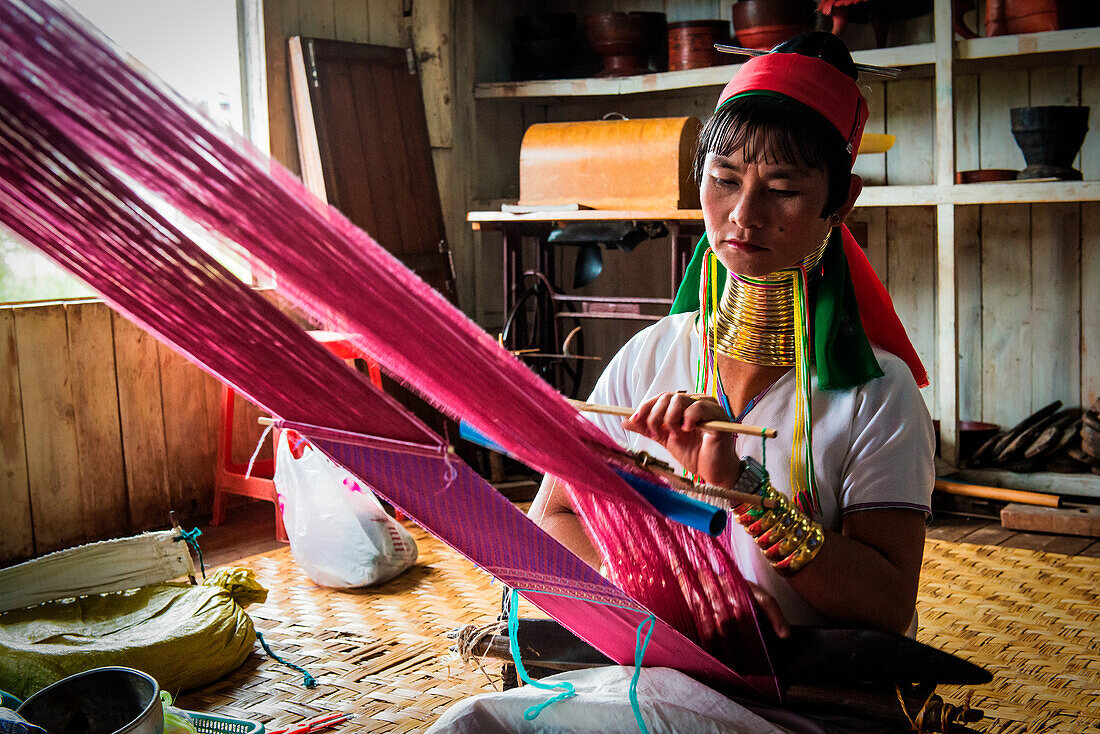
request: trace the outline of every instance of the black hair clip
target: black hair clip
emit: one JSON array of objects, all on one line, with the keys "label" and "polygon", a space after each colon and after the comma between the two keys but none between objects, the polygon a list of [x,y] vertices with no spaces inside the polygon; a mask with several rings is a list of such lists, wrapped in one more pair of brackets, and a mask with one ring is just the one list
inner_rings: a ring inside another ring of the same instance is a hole
[{"label": "black hair clip", "polygon": [[[854,64],[858,72],[880,77],[895,78],[901,73],[901,69],[896,67],[882,67],[863,64]],[[752,57],[767,55],[771,51],[739,47],[725,44],[715,43],[714,48],[719,52]]]}]

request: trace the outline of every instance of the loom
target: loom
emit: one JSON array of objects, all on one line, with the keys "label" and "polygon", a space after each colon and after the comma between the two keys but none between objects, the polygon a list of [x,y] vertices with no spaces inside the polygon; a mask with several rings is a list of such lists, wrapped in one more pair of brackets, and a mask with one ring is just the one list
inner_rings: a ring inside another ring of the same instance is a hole
[{"label": "loom", "polygon": [[[781,693],[746,582],[723,541],[665,518],[627,484],[621,471],[661,486],[657,475],[620,466],[608,457],[618,448],[541,380],[338,211],[314,198],[294,176],[230,131],[217,128],[64,5],[45,0],[7,0],[0,10],[0,223],[96,289],[111,306],[302,434],[404,513],[618,663],[634,663],[635,629],[652,614],[657,619],[645,659],[646,665],[674,667],[724,690],[779,701]],[[398,379],[534,468],[565,480],[582,521],[609,566],[608,581],[530,521],[450,451],[447,443],[396,402],[320,346],[280,311],[230,273],[190,232],[193,225],[276,276],[281,293],[328,329],[339,331]]]}]

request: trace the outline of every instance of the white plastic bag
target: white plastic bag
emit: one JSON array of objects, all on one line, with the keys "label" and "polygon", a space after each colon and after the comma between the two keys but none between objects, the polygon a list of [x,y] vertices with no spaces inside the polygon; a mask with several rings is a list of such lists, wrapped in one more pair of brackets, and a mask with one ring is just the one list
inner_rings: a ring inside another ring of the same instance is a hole
[{"label": "white plastic bag", "polygon": [[281,503],[284,523],[295,560],[316,584],[336,588],[351,588],[380,583],[395,577],[413,564],[418,556],[415,541],[405,528],[388,515],[370,489],[307,442],[301,442],[301,457],[297,459],[290,443],[292,431],[282,431],[278,441],[274,482]]}]

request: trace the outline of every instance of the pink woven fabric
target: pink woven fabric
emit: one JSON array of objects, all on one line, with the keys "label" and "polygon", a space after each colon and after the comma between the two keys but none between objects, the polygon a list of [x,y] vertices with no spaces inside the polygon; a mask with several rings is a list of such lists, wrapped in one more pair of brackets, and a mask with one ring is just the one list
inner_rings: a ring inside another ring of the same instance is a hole
[{"label": "pink woven fabric", "polygon": [[[665,520],[620,479],[592,447],[611,442],[548,386],[336,210],[314,199],[292,175],[226,131],[218,131],[163,86],[128,66],[119,52],[66,8],[41,0],[0,3],[0,222],[96,288],[111,305],[270,412],[286,420],[320,427],[303,431],[382,494],[484,568],[518,588],[546,587],[528,598],[615,660],[632,661],[635,625],[651,610],[661,619],[646,664],[667,664],[731,687],[776,699],[778,692],[746,586],[723,543]],[[612,586],[531,523],[457,460],[444,461],[443,440],[319,345],[263,298],[244,285],[162,215],[158,197],[276,273],[281,290],[322,324],[345,333],[393,374],[455,418],[463,418],[533,467],[562,477],[573,488],[585,523],[612,567]],[[694,643],[721,655],[733,668],[721,663]],[[347,453],[369,435],[371,447]]]}]

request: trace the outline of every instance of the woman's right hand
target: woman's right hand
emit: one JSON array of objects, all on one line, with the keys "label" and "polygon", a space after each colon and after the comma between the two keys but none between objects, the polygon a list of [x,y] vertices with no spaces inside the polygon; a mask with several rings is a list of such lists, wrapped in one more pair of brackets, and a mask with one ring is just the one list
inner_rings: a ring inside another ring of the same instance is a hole
[{"label": "woman's right hand", "polygon": [[641,434],[663,445],[685,470],[698,476],[706,483],[730,488],[739,479],[743,464],[737,455],[734,437],[730,434],[700,428],[700,424],[709,421],[729,420],[717,402],[710,398],[696,399],[683,392],[663,393],[648,400],[638,407],[633,415],[621,422],[624,429]]}]

